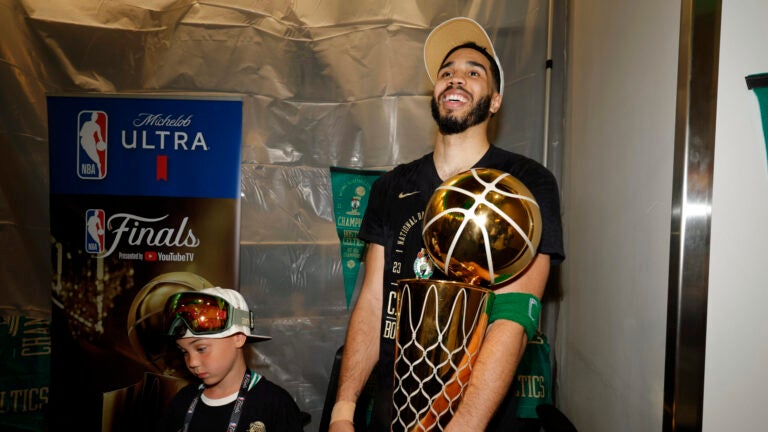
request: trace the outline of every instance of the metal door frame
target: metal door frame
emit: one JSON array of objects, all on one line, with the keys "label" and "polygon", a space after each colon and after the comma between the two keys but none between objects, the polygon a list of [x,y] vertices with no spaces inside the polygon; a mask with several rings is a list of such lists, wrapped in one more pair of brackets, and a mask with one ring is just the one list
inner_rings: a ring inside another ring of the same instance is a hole
[{"label": "metal door frame", "polygon": [[682,0],[676,115],[668,295],[663,428],[664,432],[702,431],[706,337],[712,194],[719,56],[720,25],[722,0]]}]

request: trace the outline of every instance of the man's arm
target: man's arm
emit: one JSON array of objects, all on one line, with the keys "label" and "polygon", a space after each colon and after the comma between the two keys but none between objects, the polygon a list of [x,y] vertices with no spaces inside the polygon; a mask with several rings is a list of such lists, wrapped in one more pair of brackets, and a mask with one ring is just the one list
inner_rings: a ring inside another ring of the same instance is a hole
[{"label": "man's arm", "polygon": [[[365,272],[360,294],[354,307],[350,319],[342,359],[336,402],[344,404],[355,403],[378,359],[382,308],[384,259],[384,247],[369,242],[365,260]],[[352,421],[333,421],[328,432],[354,431]]]},{"label": "man's arm", "polygon": [[[463,399],[454,417],[446,428],[444,432],[480,431],[484,430],[507,392],[513,380],[517,366],[523,354],[527,341],[524,328],[518,323],[500,318],[489,326],[471,375],[469,383]],[[538,254],[528,269],[511,283],[494,291],[498,294],[513,292],[523,292],[532,294],[541,300],[550,269],[550,257],[545,254]]]}]

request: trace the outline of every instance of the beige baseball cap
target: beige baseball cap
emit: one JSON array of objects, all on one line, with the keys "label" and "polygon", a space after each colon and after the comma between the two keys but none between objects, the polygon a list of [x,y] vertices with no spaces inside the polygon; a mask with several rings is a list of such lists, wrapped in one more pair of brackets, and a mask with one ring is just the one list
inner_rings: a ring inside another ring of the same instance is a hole
[{"label": "beige baseball cap", "polygon": [[428,75],[433,85],[436,80],[437,74],[447,53],[455,47],[471,42],[483,48],[494,58],[500,73],[499,92],[503,97],[504,85],[504,73],[499,59],[495,52],[492,41],[482,26],[472,19],[465,17],[455,17],[440,24],[431,31],[424,44],[424,60]]}]

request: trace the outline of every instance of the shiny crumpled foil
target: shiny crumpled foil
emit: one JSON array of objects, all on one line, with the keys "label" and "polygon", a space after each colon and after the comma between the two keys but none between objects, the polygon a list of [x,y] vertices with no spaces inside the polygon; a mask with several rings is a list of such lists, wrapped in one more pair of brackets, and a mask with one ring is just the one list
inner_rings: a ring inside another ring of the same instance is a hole
[{"label": "shiny crumpled foil", "polygon": [[243,98],[242,194],[240,290],[257,305],[256,315],[270,328],[273,341],[257,346],[263,373],[286,388],[313,418],[306,430],[316,430],[321,418],[325,394],[336,349],[342,344],[349,314],[345,302],[328,167],[387,168],[430,152],[435,129],[429,110],[430,85],[423,66],[422,44],[430,28],[449,17],[464,15],[477,19],[493,38],[505,70],[505,104],[492,127],[494,141],[502,147],[540,159],[544,126],[547,1],[524,0],[415,2],[408,0],[347,1],[159,0],[0,0],[0,99],[0,263],[0,306],[19,310],[30,307],[50,309],[51,265],[48,225],[48,164],[46,94],[56,93],[154,93],[180,95],[237,95]]}]

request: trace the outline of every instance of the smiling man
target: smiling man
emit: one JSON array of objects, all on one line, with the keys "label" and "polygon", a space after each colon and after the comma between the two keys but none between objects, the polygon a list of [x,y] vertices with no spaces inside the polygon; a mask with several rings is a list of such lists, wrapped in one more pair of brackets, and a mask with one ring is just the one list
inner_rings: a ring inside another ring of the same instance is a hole
[{"label": "smiling man", "polygon": [[[439,130],[434,143],[434,151],[412,162],[398,166],[378,179],[374,185],[359,235],[367,244],[364,280],[350,319],[343,356],[336,401],[331,418],[330,430],[334,432],[358,430],[389,431],[393,418],[392,401],[394,365],[397,280],[412,278],[450,279],[427,260],[421,233],[424,211],[433,192],[446,179],[472,168],[490,168],[510,173],[525,184],[539,202],[542,218],[542,236],[536,257],[523,273],[495,291],[497,300],[509,307],[528,307],[531,299],[537,302],[542,297],[551,266],[564,260],[558,188],[555,179],[547,169],[532,159],[506,151],[490,143],[487,135],[489,119],[501,109],[504,84],[503,72],[490,39],[484,29],[472,19],[460,17],[446,21],[435,28],[425,41],[424,58],[429,79],[434,83],[431,110]],[[445,431],[520,431],[515,414],[515,400],[509,388],[531,331],[538,322],[523,322],[499,312],[487,332],[462,402]],[[369,424],[353,424],[356,402],[375,367],[377,389],[373,412]]]}]

